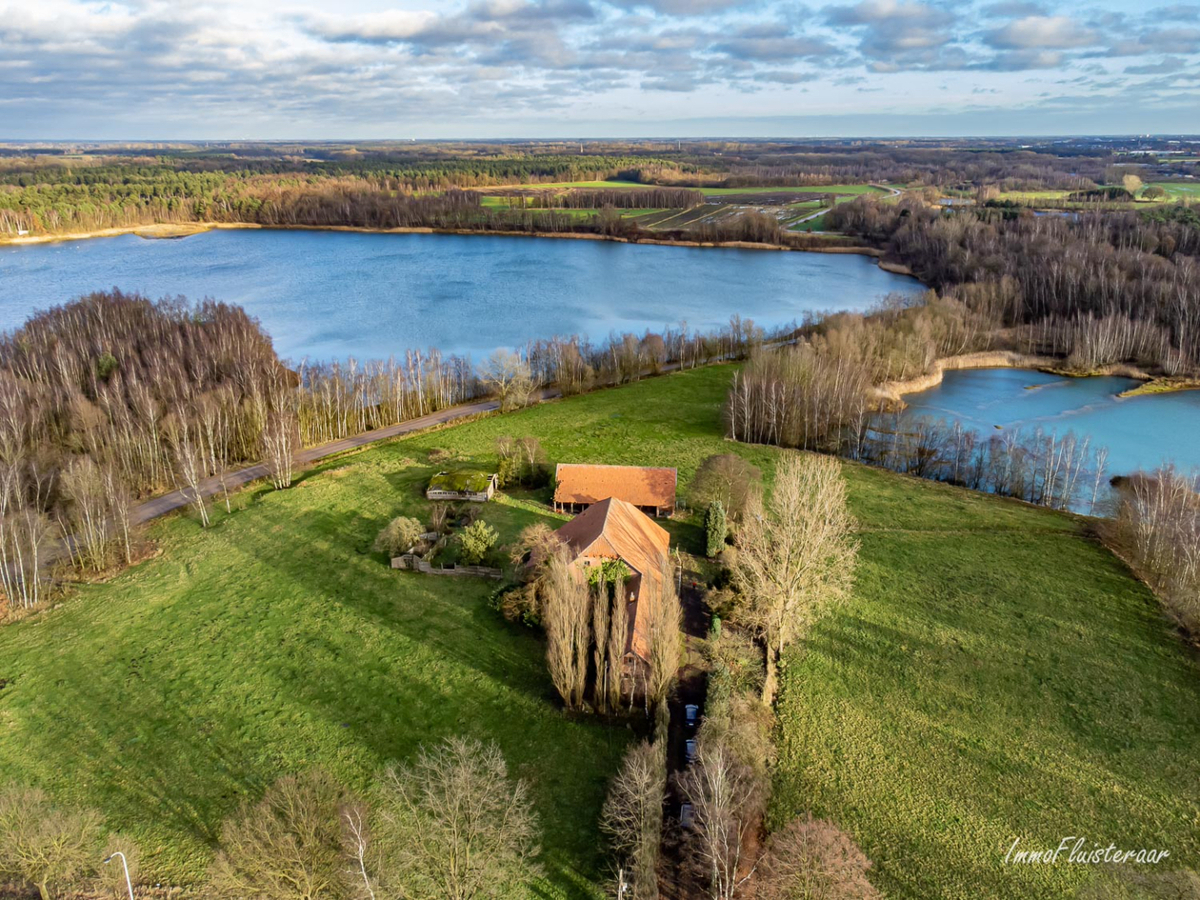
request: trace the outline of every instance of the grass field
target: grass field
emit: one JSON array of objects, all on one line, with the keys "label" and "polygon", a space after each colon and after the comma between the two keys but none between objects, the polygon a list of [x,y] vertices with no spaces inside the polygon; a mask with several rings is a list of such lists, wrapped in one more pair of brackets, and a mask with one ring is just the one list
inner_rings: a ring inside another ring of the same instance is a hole
[{"label": "grass field", "polygon": [[[359,455],[350,465],[326,464],[287,492],[255,491],[239,496],[239,508],[206,531],[184,516],[161,522],[151,530],[164,553],[107,584],[88,587],[58,610],[0,629],[0,767],[3,779],[42,785],[66,802],[91,805],[105,812],[111,825],[132,831],[143,849],[143,875],[153,881],[188,884],[202,878],[223,818],[282,774],[320,765],[358,789],[386,762],[410,757],[420,743],[462,733],[498,742],[515,772],[532,781],[543,828],[548,885],[555,896],[596,879],[603,869],[595,824],[608,780],[628,738],[625,730],[565,719],[553,702],[540,640],[532,631],[508,625],[485,602],[496,582],[393,572],[369,546],[384,523],[397,513],[425,514],[420,492],[434,466],[408,467],[393,453]],[[490,503],[487,518],[506,542],[538,515],[517,507]]]},{"label": "grass field", "polygon": [[[95,804],[151,846],[151,871],[176,882],[201,872],[222,817],[281,773],[320,764],[358,786],[385,760],[408,757],[420,742],[460,732],[497,739],[517,772],[535,779],[552,886],[561,892],[599,872],[595,822],[605,783],[627,738],[625,730],[566,720],[554,706],[536,634],[505,625],[484,603],[490,585],[392,572],[368,546],[390,516],[424,509],[418,489],[435,468],[428,453],[436,448],[486,466],[498,435],[537,435],[551,460],[677,466],[682,492],[701,460],[715,452],[739,452],[770,475],[780,451],[722,440],[719,410],[731,369],[719,367],[683,373],[399,440],[323,465],[290,490],[246,493],[239,510],[206,532],[182,516],[154,526],[163,555],[36,618],[0,630],[0,772],[47,787],[67,801]],[[1200,867],[1200,668],[1165,622],[1152,598],[1074,517],[847,464],[850,500],[862,532],[860,575],[854,599],[816,630],[807,654],[792,653],[784,674],[773,819],[807,809],[838,820],[875,862],[872,878],[893,897],[1065,897],[1092,872],[1080,866],[1006,867],[1001,861],[1014,836],[1036,848],[1073,833],[1124,846],[1167,847],[1174,861]],[[535,504],[489,504],[485,515],[507,539],[539,515]],[[697,551],[703,539],[698,525],[681,518],[668,523],[675,543]]]},{"label": "grass field", "polygon": [[1164,189],[1167,195],[1165,199],[1169,201],[1174,201],[1183,199],[1200,200],[1200,182],[1185,183],[1157,182],[1156,185]]}]

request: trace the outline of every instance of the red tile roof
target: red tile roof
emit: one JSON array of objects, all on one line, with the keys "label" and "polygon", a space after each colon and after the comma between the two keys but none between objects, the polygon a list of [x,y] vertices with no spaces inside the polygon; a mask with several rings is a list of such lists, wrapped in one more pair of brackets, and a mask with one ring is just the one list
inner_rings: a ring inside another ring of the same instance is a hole
[{"label": "red tile roof", "polygon": [[621,559],[635,572],[637,599],[631,611],[629,646],[641,659],[648,659],[649,637],[644,611],[649,603],[657,602],[661,592],[663,575],[669,565],[669,533],[631,504],[617,498],[609,498],[596,503],[557,530],[557,535],[570,546],[576,558]]},{"label": "red tile roof", "polygon": [[676,469],[647,467],[600,465],[559,464],[556,469],[556,488],[554,497],[555,503],[590,504],[614,497],[639,507],[651,507],[674,510],[677,476]]}]

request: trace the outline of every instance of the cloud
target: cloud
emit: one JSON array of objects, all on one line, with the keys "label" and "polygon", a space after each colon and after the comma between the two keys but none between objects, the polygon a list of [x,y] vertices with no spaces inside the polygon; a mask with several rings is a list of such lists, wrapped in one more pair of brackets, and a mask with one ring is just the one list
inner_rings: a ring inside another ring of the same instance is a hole
[{"label": "cloud", "polygon": [[1065,49],[1094,46],[1100,42],[1100,35],[1067,16],[1048,16],[1032,15],[1014,20],[1003,26],[985,33],[984,39],[987,44],[998,49],[1025,50],[1038,49]]},{"label": "cloud", "polygon": [[[0,0],[0,133],[9,138],[21,134],[196,136],[199,128],[231,136],[471,134],[492,124],[511,136],[529,122],[571,131],[582,120],[670,121],[685,115],[782,115],[794,110],[797,93],[813,85],[804,105],[838,112],[870,105],[895,113],[926,110],[939,90],[948,96],[938,102],[965,104],[979,90],[1013,106],[1041,102],[1033,92],[1049,85],[1084,102],[1089,93],[1102,93],[1117,110],[1121,86],[1134,86],[1146,108],[1194,108],[1193,64],[1200,53],[1200,7],[1187,2],[1143,12],[1081,7],[1082,0],[1066,0],[1049,13],[1038,1],[1000,0],[981,7],[944,0],[836,0],[816,11],[787,0],[445,0],[341,0],[335,5],[308,0],[210,0],[204,5],[160,0]],[[1037,89],[1011,78],[1018,71],[1037,72]],[[883,87],[887,105],[872,98]]]},{"label": "cloud", "polygon": [[702,16],[754,5],[748,0],[612,0],[614,5],[625,8],[646,8],[658,13],[676,16]]},{"label": "cloud", "polygon": [[832,26],[849,28],[859,34],[858,51],[873,71],[890,72],[912,69],[958,69],[966,64],[965,54],[954,46],[955,40],[950,31],[957,18],[948,8],[913,0],[863,0],[855,5],[826,7],[823,11],[826,22]]}]

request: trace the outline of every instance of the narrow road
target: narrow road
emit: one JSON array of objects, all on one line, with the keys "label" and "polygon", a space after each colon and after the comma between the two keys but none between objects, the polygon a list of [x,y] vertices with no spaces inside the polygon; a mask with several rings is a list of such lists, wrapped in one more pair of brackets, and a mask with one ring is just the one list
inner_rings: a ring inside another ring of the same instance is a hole
[{"label": "narrow road", "polygon": [[[378,441],[403,435],[477,415],[497,411],[500,407],[499,401],[488,399],[448,408],[417,418],[302,450],[296,456],[296,462],[301,465],[308,465],[338,454],[362,447]],[[139,524],[187,506],[192,502],[189,493],[177,490],[138,504],[132,511],[132,521]],[[267,466],[261,463],[225,474],[224,485],[231,490],[269,475]],[[215,476],[202,481],[201,492],[204,497],[210,497],[222,491],[222,479]],[[557,396],[557,392],[543,392],[540,399],[548,399],[552,396]]]}]

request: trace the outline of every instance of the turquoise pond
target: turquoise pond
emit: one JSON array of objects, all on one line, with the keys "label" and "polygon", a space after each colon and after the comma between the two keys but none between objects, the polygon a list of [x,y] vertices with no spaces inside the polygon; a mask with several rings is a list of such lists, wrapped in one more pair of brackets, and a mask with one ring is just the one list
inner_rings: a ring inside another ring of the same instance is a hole
[{"label": "turquoise pond", "polygon": [[1200,392],[1191,391],[1122,398],[1115,396],[1138,382],[1116,377],[1067,378],[1023,369],[999,368],[946,371],[941,386],[905,396],[907,416],[928,416],[951,423],[956,420],[986,436],[999,429],[1043,430],[1061,435],[1069,431],[1091,438],[1093,446],[1106,446],[1109,451],[1107,470],[1112,476],[1155,467],[1166,461],[1185,469],[1200,468]]}]

